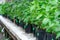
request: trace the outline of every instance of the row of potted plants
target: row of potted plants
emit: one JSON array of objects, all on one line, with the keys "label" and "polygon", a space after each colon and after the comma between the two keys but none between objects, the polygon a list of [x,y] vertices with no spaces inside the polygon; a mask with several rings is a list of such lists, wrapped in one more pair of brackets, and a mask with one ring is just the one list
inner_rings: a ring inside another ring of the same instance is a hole
[{"label": "row of potted plants", "polygon": [[31,0],[33,1],[24,0],[20,1],[22,2],[16,1],[8,3],[2,4],[2,8],[3,16],[8,18],[15,23],[20,26],[24,29],[25,29],[27,33],[33,33],[35,37],[36,36],[38,39],[39,40],[60,40],[59,36],[60,38],[60,17],[59,8],[58,4],[59,6],[59,1],[57,0]]}]

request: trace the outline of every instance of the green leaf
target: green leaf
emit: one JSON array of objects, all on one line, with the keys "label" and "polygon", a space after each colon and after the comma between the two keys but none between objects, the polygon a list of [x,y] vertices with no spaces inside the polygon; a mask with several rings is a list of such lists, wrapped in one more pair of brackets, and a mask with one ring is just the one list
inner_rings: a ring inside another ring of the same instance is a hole
[{"label": "green leaf", "polygon": [[48,18],[44,18],[42,22],[43,25],[47,25],[47,24],[50,20]]},{"label": "green leaf", "polygon": [[58,33],[57,34],[56,39],[60,37],[60,32]]},{"label": "green leaf", "polygon": [[40,19],[41,16],[42,18],[42,14],[41,14],[39,15],[38,15],[36,19]]}]

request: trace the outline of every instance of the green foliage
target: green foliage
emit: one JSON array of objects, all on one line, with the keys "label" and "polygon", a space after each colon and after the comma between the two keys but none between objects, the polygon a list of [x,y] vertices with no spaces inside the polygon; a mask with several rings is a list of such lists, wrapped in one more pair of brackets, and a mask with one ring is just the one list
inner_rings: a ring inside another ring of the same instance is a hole
[{"label": "green foliage", "polygon": [[0,15],[4,14],[2,10],[2,4],[0,4]]},{"label": "green foliage", "polygon": [[36,0],[30,1],[24,0],[20,0],[21,2],[16,1],[11,3],[4,3],[6,4],[2,5],[2,9],[3,13],[8,15],[13,19],[16,17],[20,19],[20,21],[23,20],[23,22],[27,23],[25,24],[31,23],[32,24],[39,25],[37,27],[39,28],[46,29],[47,33],[48,32],[56,33],[58,39],[59,36],[60,38],[60,17],[59,4],[60,4],[58,0]]}]

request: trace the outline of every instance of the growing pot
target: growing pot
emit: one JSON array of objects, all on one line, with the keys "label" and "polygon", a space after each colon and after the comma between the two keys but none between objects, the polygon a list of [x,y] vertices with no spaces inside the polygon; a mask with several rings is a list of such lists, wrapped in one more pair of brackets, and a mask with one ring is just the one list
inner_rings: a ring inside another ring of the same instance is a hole
[{"label": "growing pot", "polygon": [[13,21],[15,24],[16,19],[14,17]]},{"label": "growing pot", "polygon": [[17,17],[15,22],[18,26],[19,24],[19,19]]},{"label": "growing pot", "polygon": [[14,21],[11,17],[11,21],[13,22]]},{"label": "growing pot", "polygon": [[27,33],[32,33],[32,26],[33,25],[29,24],[24,26],[26,34]]},{"label": "growing pot", "polygon": [[56,35],[51,33],[47,33],[47,40],[56,40]]},{"label": "growing pot", "polygon": [[45,30],[41,29],[38,29],[36,32],[36,34],[37,40],[46,40],[46,34]]},{"label": "growing pot", "polygon": [[33,23],[32,28],[32,32],[34,35],[35,37],[36,35],[36,33],[37,25],[34,25]]},{"label": "growing pot", "polygon": [[7,14],[8,18],[9,19],[11,20],[10,16],[8,15]]},{"label": "growing pot", "polygon": [[10,15],[7,15],[7,18],[11,20],[12,19]]},{"label": "growing pot", "polygon": [[20,27],[24,28],[25,23],[22,21],[20,21],[19,24]]},{"label": "growing pot", "polygon": [[8,15],[8,20],[9,18],[12,22],[14,20],[9,16]]},{"label": "growing pot", "polygon": [[3,16],[7,18],[7,14],[5,14],[7,13],[3,14]]}]

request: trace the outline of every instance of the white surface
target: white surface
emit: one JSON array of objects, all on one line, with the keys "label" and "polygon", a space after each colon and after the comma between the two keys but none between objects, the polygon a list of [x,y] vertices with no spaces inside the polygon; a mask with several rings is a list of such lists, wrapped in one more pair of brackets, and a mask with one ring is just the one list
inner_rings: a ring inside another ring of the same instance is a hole
[{"label": "white surface", "polygon": [[10,33],[11,31],[13,35],[15,35],[18,40],[22,39],[23,40],[36,40],[35,36],[34,38],[33,35],[30,35],[26,33],[25,32],[24,30],[13,23],[9,20],[1,16],[0,17],[0,21],[2,21],[10,31]]}]

